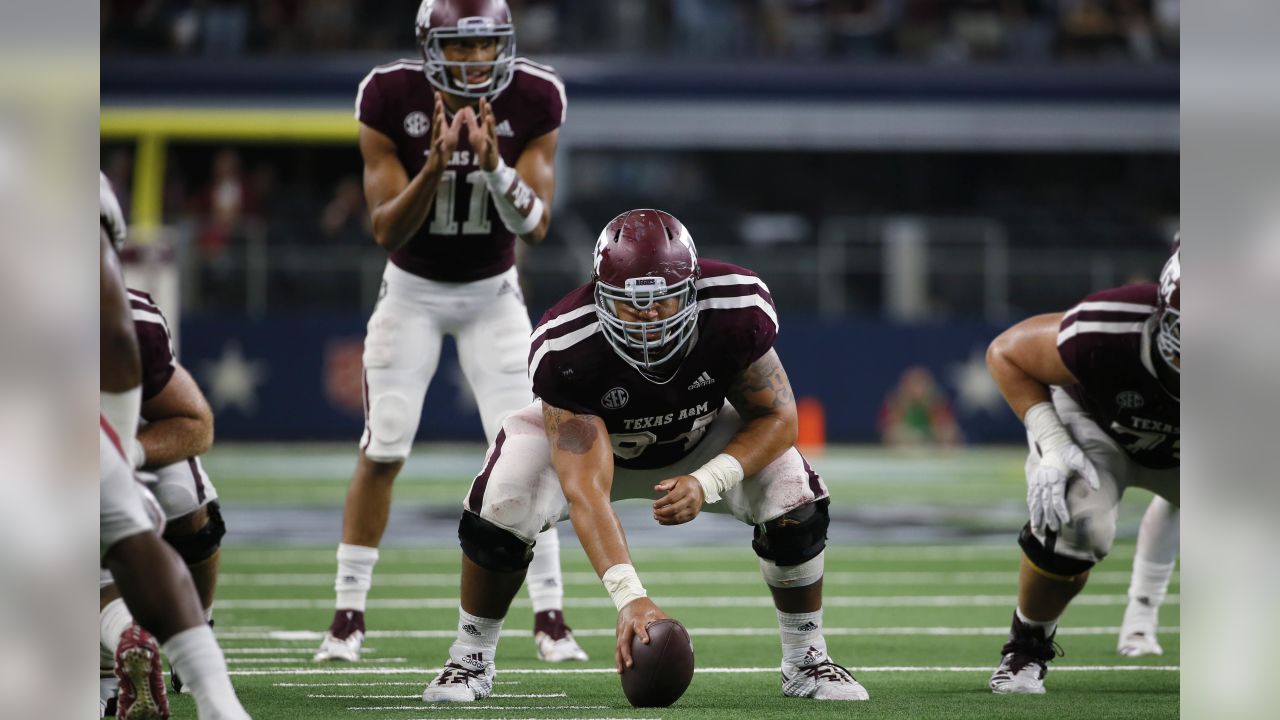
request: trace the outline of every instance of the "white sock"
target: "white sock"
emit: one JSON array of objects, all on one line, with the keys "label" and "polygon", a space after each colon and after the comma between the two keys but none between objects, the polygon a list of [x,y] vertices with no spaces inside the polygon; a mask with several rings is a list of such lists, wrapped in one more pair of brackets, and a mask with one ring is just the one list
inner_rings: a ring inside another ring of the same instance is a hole
[{"label": "white sock", "polygon": [[213,617],[213,606],[211,605],[204,609],[204,617],[206,624],[212,623]]},{"label": "white sock", "polygon": [[214,637],[212,630],[206,625],[202,624],[178,633],[163,645],[163,649],[175,671],[182,677],[184,684],[190,687],[197,705],[198,714],[201,719],[214,718],[221,720],[249,720],[249,716],[240,705],[228,676],[225,658]]},{"label": "white sock", "polygon": [[378,558],[379,553],[377,548],[340,543],[337,550],[338,569],[335,581],[336,601],[335,609],[349,609],[365,612],[367,597],[370,589],[373,570]]},{"label": "white sock", "polygon": [[1058,624],[1057,619],[1050,621],[1036,621],[1028,618],[1019,607],[1016,610],[1016,615],[1020,622],[1029,627],[1043,629],[1045,638],[1047,638],[1053,635]]},{"label": "white sock", "polygon": [[122,634],[133,622],[133,617],[121,598],[116,598],[100,611],[100,663],[103,668],[114,668],[114,656]]},{"label": "white sock", "polygon": [[551,528],[537,535],[533,558],[526,576],[526,585],[535,614],[551,610],[562,610],[564,593],[560,565],[560,541],[557,526]]},{"label": "white sock", "polygon": [[822,634],[823,610],[806,613],[788,613],[776,611],[780,632],[784,664],[800,665],[807,654],[816,649],[822,659],[826,657],[826,643]]},{"label": "white sock", "polygon": [[1171,562],[1167,564],[1158,564],[1149,562],[1139,557],[1135,557],[1130,587],[1128,593],[1131,604],[1137,602],[1156,610],[1166,597],[1168,586],[1177,562]]},{"label": "white sock", "polygon": [[477,653],[482,653],[484,662],[493,662],[495,655],[503,619],[492,619],[479,617],[468,613],[460,608],[457,639],[450,649],[450,657],[456,661]]}]

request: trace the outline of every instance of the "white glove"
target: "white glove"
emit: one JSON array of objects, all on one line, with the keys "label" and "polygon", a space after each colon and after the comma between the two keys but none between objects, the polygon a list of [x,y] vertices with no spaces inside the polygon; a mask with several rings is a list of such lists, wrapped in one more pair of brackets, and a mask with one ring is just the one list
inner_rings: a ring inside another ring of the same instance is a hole
[{"label": "white glove", "polygon": [[1073,475],[1083,476],[1093,490],[1098,490],[1100,486],[1097,471],[1062,423],[1051,402],[1042,402],[1032,407],[1025,413],[1024,421],[1040,450],[1041,460],[1038,466],[1029,473],[1027,501],[1032,529],[1057,531],[1071,519],[1065,500],[1066,486]]},{"label": "white glove", "polygon": [[1033,530],[1049,530],[1057,533],[1062,526],[1070,521],[1070,515],[1065,498],[1068,481],[1074,476],[1082,476],[1093,490],[1101,488],[1097,470],[1077,445],[1069,444],[1063,447],[1043,452],[1040,464],[1028,475],[1027,505],[1030,511],[1030,520]]}]

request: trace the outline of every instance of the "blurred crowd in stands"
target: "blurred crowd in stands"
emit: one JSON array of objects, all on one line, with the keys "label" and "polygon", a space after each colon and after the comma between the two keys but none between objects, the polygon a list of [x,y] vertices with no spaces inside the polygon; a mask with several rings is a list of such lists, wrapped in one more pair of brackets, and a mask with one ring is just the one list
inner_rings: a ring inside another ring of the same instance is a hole
[{"label": "blurred crowd in stands", "polygon": [[[517,25],[520,52],[532,55],[609,54],[722,58],[782,58],[804,60],[895,60],[913,62],[1177,62],[1179,45],[1179,0],[510,0]],[[103,0],[101,6],[103,56],[134,54],[172,54],[223,58],[359,52],[413,54],[413,20],[420,0]]]}]

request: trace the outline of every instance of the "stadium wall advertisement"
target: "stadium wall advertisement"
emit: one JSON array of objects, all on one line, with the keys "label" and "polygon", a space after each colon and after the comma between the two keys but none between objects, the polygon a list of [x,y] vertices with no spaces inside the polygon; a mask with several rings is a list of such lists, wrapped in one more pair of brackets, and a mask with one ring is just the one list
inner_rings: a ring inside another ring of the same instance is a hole
[{"label": "stadium wall advertisement", "polygon": [[[254,441],[299,440],[358,440],[362,428],[361,357],[366,318],[357,314],[271,315],[256,321],[241,316],[200,314],[181,318],[181,361],[195,376],[215,409],[217,438]],[[974,443],[1018,443],[1025,437],[1023,427],[1011,414],[987,372],[984,360],[986,346],[1004,327],[978,320],[957,320],[920,324],[899,324],[872,318],[827,319],[782,315],[777,348],[798,398],[815,398],[821,403],[828,442],[878,442],[877,424],[882,405],[907,368],[919,366],[930,370],[967,441]],[[484,441],[474,403],[449,340],[427,396],[417,438],[421,441]]]}]

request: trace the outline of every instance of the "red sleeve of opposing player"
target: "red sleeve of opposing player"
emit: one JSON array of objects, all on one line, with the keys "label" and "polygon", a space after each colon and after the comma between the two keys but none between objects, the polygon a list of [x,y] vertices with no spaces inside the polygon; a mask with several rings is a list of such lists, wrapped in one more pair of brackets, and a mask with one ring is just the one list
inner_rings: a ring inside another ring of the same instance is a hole
[{"label": "red sleeve of opposing player", "polygon": [[560,127],[564,122],[567,105],[567,101],[563,83],[556,72],[548,66],[537,64],[522,58],[515,63],[516,71],[526,74],[538,105],[537,109],[530,108],[536,118],[530,127],[529,138],[539,137]]},{"label": "red sleeve of opposing player", "polygon": [[355,103],[355,116],[358,121],[392,138],[395,126],[390,120],[390,114],[386,107],[387,101],[387,91],[385,85],[387,74],[380,72],[383,68],[375,68],[363,79],[359,85]]}]

